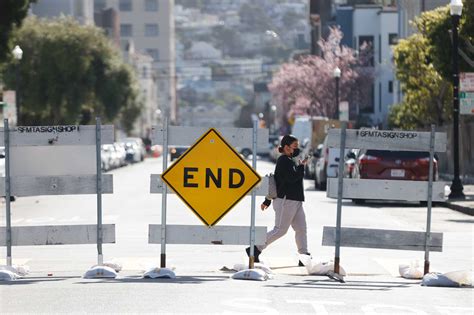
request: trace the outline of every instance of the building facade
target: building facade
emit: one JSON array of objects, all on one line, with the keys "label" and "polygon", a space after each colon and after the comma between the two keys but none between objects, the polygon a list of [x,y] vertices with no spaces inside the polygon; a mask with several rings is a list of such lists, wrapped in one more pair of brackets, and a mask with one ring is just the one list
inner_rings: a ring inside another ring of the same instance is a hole
[{"label": "building facade", "polygon": [[132,44],[137,53],[149,55],[153,61],[153,70],[156,78],[158,103],[155,110],[159,110],[163,116],[168,118],[170,123],[172,124],[177,122],[176,89],[175,52],[174,0],[144,0],[140,1],[126,0],[95,0],[94,6],[96,11],[105,8],[113,8],[118,12],[120,24],[120,46],[124,53]]},{"label": "building facade", "polygon": [[74,17],[80,23],[86,25],[94,25],[94,0],[42,0],[31,4],[30,7],[30,12],[38,17],[47,18],[57,17],[61,15],[70,16]]},{"label": "building facade", "polygon": [[371,63],[374,68],[375,76],[371,98],[367,104],[360,104],[357,112],[370,118],[373,125],[377,125],[383,127],[387,127],[387,119],[390,108],[394,101],[394,80],[393,57],[392,46],[395,45],[398,35],[398,14],[395,7],[386,7],[378,5],[356,5],[354,6],[340,6],[337,10],[337,14],[336,23],[340,25],[344,36],[342,44],[354,48],[357,52],[364,43],[370,45],[373,57]]}]

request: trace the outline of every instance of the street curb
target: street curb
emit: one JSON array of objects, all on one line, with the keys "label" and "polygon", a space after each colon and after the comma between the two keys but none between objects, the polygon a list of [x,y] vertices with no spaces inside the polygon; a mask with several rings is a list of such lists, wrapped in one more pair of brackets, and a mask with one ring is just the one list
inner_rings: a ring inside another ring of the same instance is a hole
[{"label": "street curb", "polygon": [[441,205],[448,208],[461,212],[468,215],[473,216],[474,214],[474,209],[472,208],[459,205],[448,202],[442,202]]}]

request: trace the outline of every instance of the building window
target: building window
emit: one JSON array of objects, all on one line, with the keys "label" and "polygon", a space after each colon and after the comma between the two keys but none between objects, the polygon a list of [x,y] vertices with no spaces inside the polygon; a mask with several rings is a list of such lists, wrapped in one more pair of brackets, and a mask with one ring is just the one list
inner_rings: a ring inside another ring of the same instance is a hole
[{"label": "building window", "polygon": [[375,88],[374,84],[372,84],[370,89],[368,102],[363,105],[360,106],[359,111],[362,113],[369,114],[374,113],[375,104]]},{"label": "building window", "polygon": [[122,11],[132,11],[132,0],[120,0],[119,3],[119,10]]},{"label": "building window", "polygon": [[142,69],[142,78],[147,78],[148,74],[147,70],[148,70],[146,66],[145,65]]},{"label": "building window", "polygon": [[394,33],[390,33],[388,37],[389,45],[396,45],[398,41],[398,34]]},{"label": "building window", "polygon": [[382,111],[382,83],[379,83],[379,113],[383,112]]},{"label": "building window", "polygon": [[145,36],[154,37],[159,35],[159,29],[158,24],[145,24]]},{"label": "building window", "polygon": [[379,51],[378,50],[379,56],[379,63],[382,63],[382,39],[380,34],[379,36],[379,40],[378,38],[379,45],[378,49]]},{"label": "building window", "polygon": [[155,12],[158,11],[158,1],[156,0],[144,0],[145,2],[145,11],[151,12]]},{"label": "building window", "polygon": [[358,40],[359,48],[359,52],[364,43],[368,46],[368,52],[371,57],[370,58],[370,66],[374,66],[374,36],[359,36],[359,42]]},{"label": "building window", "polygon": [[152,57],[154,61],[158,61],[159,59],[159,53],[158,49],[146,49],[146,53]]},{"label": "building window", "polygon": [[120,33],[121,37],[129,37],[133,36],[132,25],[130,24],[121,24],[120,27]]},{"label": "building window", "polygon": [[393,93],[393,81],[389,81],[388,84],[388,91],[389,93]]},{"label": "building window", "polygon": [[94,3],[94,11],[100,11],[106,7],[106,0],[95,0]]}]

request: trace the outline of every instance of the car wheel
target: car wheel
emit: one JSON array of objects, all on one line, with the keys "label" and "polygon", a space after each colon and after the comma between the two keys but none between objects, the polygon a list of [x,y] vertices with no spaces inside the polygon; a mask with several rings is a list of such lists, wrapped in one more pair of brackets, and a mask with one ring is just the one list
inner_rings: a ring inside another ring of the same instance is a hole
[{"label": "car wheel", "polygon": [[[420,201],[420,206],[422,207],[426,207],[428,206],[428,202],[426,201]],[[440,202],[436,202],[432,201],[432,208],[442,205],[441,204]]]},{"label": "car wheel", "polygon": [[352,202],[357,205],[360,205],[365,203],[365,199],[352,199]]},{"label": "car wheel", "polygon": [[307,166],[305,164],[304,169],[304,177],[305,179],[309,179],[311,178],[309,170]]},{"label": "car wheel", "polygon": [[314,182],[315,186],[315,190],[316,189],[320,190],[320,184],[318,182],[316,176]]},{"label": "car wheel", "polygon": [[326,182],[322,182],[320,185],[320,190],[325,191],[326,191],[327,187],[327,183]]}]

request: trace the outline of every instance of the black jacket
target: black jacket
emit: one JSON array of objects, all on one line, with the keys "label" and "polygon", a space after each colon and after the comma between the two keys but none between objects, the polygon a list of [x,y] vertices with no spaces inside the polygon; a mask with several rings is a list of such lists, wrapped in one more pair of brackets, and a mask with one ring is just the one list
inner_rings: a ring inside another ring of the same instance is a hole
[{"label": "black jacket", "polygon": [[277,194],[278,198],[284,198],[286,195],[286,199],[300,201],[304,201],[304,190],[303,186],[304,170],[304,165],[299,165],[297,166],[293,160],[285,155],[281,155],[278,159],[276,164],[275,173],[275,178],[277,186]]}]

